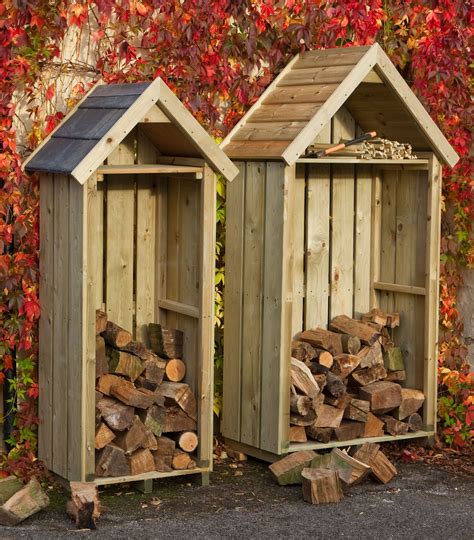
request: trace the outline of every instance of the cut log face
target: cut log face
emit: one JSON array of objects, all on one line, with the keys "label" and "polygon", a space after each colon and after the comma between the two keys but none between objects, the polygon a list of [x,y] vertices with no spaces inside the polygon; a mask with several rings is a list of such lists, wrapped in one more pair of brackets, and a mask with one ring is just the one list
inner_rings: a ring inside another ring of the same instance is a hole
[{"label": "cut log face", "polygon": [[312,461],[316,458],[317,454],[312,451],[302,451],[289,454],[283,458],[270,465],[269,469],[279,485],[300,484],[302,483],[302,478],[301,474],[304,468],[311,467]]},{"label": "cut log face", "polygon": [[370,368],[374,367],[378,365],[382,366],[384,365],[382,348],[380,342],[376,341],[371,347],[366,346],[361,349],[357,355],[362,359],[359,366],[361,368]]},{"label": "cut log face", "polygon": [[23,488],[23,484],[17,477],[13,476],[8,476],[10,477],[0,479],[0,505],[4,505],[3,504],[18,491]]},{"label": "cut log face", "polygon": [[367,422],[368,418],[368,414],[370,410],[370,402],[358,399],[352,399],[344,411],[344,418],[360,422]]},{"label": "cut log face", "polygon": [[188,453],[178,449],[173,453],[172,464],[172,468],[176,470],[184,470],[188,469],[195,468],[195,462]]},{"label": "cut log face", "polygon": [[120,376],[112,374],[107,373],[100,376],[97,382],[96,388],[103,394],[109,396],[111,395],[110,391],[112,386],[115,384],[119,384],[122,380]]},{"label": "cut log face", "polygon": [[318,357],[317,359],[319,364],[329,369],[332,367],[334,360],[333,361],[333,356],[330,352],[322,350],[319,350]]},{"label": "cut log face", "polygon": [[0,525],[9,526],[16,525],[32,515],[49,506],[49,498],[44,492],[36,478],[32,478],[27,485],[23,487],[11,496],[0,508]]},{"label": "cut log face", "polygon": [[342,334],[341,339],[343,350],[343,352],[353,355],[357,355],[361,348],[361,343],[360,339],[356,336],[347,334]]},{"label": "cut log face", "polygon": [[124,347],[132,341],[132,335],[126,330],[111,321],[107,321],[106,328],[102,334],[107,344],[113,347],[120,348]]},{"label": "cut log face", "polygon": [[138,450],[131,455],[129,459],[130,465],[130,471],[132,475],[136,475],[154,471],[155,469],[155,464],[153,456],[149,449],[142,449]]},{"label": "cut log face", "polygon": [[317,427],[336,428],[340,425],[345,410],[334,407],[324,404],[320,407],[318,416],[314,424],[316,428]]},{"label": "cut log face", "polygon": [[397,470],[387,457],[383,453],[380,449],[380,445],[371,443],[366,443],[358,449],[354,455],[354,458],[370,466],[372,475],[383,484],[388,483],[393,477],[397,475]]},{"label": "cut log face", "polygon": [[368,414],[367,421],[364,425],[364,430],[363,437],[376,437],[384,435],[384,422],[372,413],[370,411]]},{"label": "cut log face", "polygon": [[334,374],[338,376],[342,379],[344,379],[350,375],[360,364],[360,359],[357,355],[343,354],[334,357],[334,363],[331,370]]},{"label": "cut log face", "polygon": [[95,450],[99,450],[103,448],[108,444],[115,438],[115,434],[105,423],[101,422],[99,426],[96,430],[95,439]]},{"label": "cut log face", "polygon": [[417,413],[415,413],[411,415],[406,419],[405,420],[408,425],[408,430],[411,432],[415,432],[419,431],[423,429],[423,422],[422,417]]},{"label": "cut log face", "polygon": [[156,470],[160,472],[170,472],[172,469],[172,460],[175,450],[175,441],[167,437],[159,437],[157,440],[157,450],[153,452],[154,461]]},{"label": "cut log face", "polygon": [[333,355],[338,355],[343,353],[341,338],[340,334],[320,328],[314,328],[316,329],[306,330],[300,333],[296,336],[299,341],[303,341],[308,343],[314,347],[329,351]]},{"label": "cut log face", "polygon": [[100,451],[96,460],[96,475],[101,477],[106,476],[125,476],[130,474],[130,467],[129,462],[125,453],[121,448],[119,448],[112,443],[108,445]]},{"label": "cut log face", "polygon": [[148,326],[148,334],[151,347],[153,351],[163,358],[175,358],[179,359],[183,357],[183,332],[179,330],[165,327],[159,324],[150,323]]},{"label": "cut log face", "polygon": [[110,394],[125,404],[132,407],[144,409],[149,408],[154,403],[156,398],[155,393],[144,388],[136,388],[132,382],[122,379],[119,383],[111,385]]},{"label": "cut log face", "polygon": [[293,386],[303,394],[311,398],[315,397],[321,392],[311,373],[310,369],[302,362],[293,358],[291,360],[291,382]]},{"label": "cut log face", "polygon": [[[121,348],[122,351],[127,352],[135,356],[136,356],[142,360],[147,360],[149,356],[148,351],[144,344],[141,342],[131,340],[126,346]],[[153,354],[150,350],[149,353]]]},{"label": "cut log face", "polygon": [[75,522],[77,529],[87,529],[96,530],[96,520],[100,517],[101,509],[98,492],[98,487],[94,483],[88,482],[70,482],[71,498],[67,504],[66,510],[68,514]]},{"label": "cut log face", "polygon": [[291,346],[291,357],[296,358],[296,359],[305,363],[311,362],[317,355],[315,349],[308,343],[300,341],[292,341]]},{"label": "cut log face", "polygon": [[96,405],[101,417],[112,430],[122,431],[128,429],[132,424],[134,416],[134,409],[116,401],[117,400],[105,397],[98,401]]},{"label": "cut log face", "polygon": [[345,315],[340,315],[332,319],[330,326],[331,330],[345,334],[353,335],[358,337],[363,344],[372,345],[378,340],[380,333],[368,324],[358,320],[355,320]]},{"label": "cut log face", "polygon": [[338,476],[336,472],[330,469],[320,469],[304,468],[301,474],[302,478],[302,487],[304,500],[309,503],[314,504],[337,503],[342,499],[343,495]]},{"label": "cut log face", "polygon": [[100,334],[106,330],[107,322],[107,315],[104,311],[98,310],[96,310],[96,335]]},{"label": "cut log face", "polygon": [[185,431],[196,431],[197,427],[196,421],[189,417],[180,407],[176,406],[168,406],[164,408],[166,409],[162,428],[162,433],[176,432]]},{"label": "cut log face", "polygon": [[134,382],[136,387],[144,388],[151,391],[155,392],[158,386],[157,384],[149,380],[142,376],[139,376]]},{"label": "cut log face", "polygon": [[404,422],[398,420],[391,416],[387,415],[383,415],[379,418],[384,422],[385,426],[384,428],[386,432],[393,436],[406,434],[408,431],[408,424]]},{"label": "cut log face", "polygon": [[350,456],[346,453],[335,447],[331,452],[331,467],[338,472],[337,473],[341,481],[345,484],[349,486],[359,483],[371,472],[371,467]]},{"label": "cut log face", "polygon": [[96,378],[97,378],[104,374],[108,373],[108,364],[107,360],[106,351],[105,340],[100,336],[96,336]]},{"label": "cut log face", "polygon": [[177,438],[177,443],[180,449],[186,452],[191,453],[197,449],[199,440],[197,435],[195,432],[187,431],[186,432],[180,433]]},{"label": "cut log face", "polygon": [[400,405],[401,401],[401,386],[395,383],[383,381],[378,381],[358,389],[360,398],[370,402],[371,408],[371,412],[378,414],[384,413],[394,409]]},{"label": "cut log face", "polygon": [[115,369],[115,373],[123,375],[129,378],[132,382],[136,380],[136,378],[142,374],[145,369],[144,362],[138,357],[126,352],[119,352],[119,360]]},{"label": "cut log face", "polygon": [[359,438],[363,436],[364,431],[365,423],[355,421],[347,420],[343,420],[338,428],[334,429],[334,436],[336,440],[341,441],[347,441]]},{"label": "cut log face", "polygon": [[310,411],[312,407],[312,400],[308,396],[304,396],[296,394],[292,394],[290,397],[290,411],[301,416],[306,416]]},{"label": "cut log face", "polygon": [[305,427],[301,426],[290,426],[289,433],[289,442],[307,442],[307,437],[305,429]]},{"label": "cut log face", "polygon": [[160,437],[162,433],[164,418],[166,412],[164,408],[156,405],[154,405],[144,411],[140,411],[139,414],[140,418],[147,429],[151,431],[156,437]]},{"label": "cut log face", "polygon": [[351,378],[357,385],[362,386],[366,386],[370,384],[379,380],[385,379],[387,373],[383,365],[376,365],[376,366],[369,368],[357,370],[351,373]]},{"label": "cut log face", "polygon": [[169,360],[166,364],[165,371],[165,376],[168,381],[179,383],[185,378],[186,372],[186,365],[180,358],[174,358]]},{"label": "cut log face", "polygon": [[167,382],[163,382],[157,390],[157,394],[163,397],[166,405],[178,405],[191,419],[196,420],[197,418],[197,405],[195,397],[189,386],[189,385],[183,383]]},{"label": "cut log face", "polygon": [[377,324],[381,326],[387,326],[388,315],[384,312],[378,308],[374,308],[367,313],[366,313],[361,316],[361,320],[364,322],[372,322]]},{"label": "cut log face", "polygon": [[138,416],[134,416],[132,425],[129,430],[122,433],[117,436],[114,442],[114,444],[123,450],[127,455],[131,455],[136,450],[144,445],[147,439],[147,429]]},{"label": "cut log face", "polygon": [[403,420],[409,416],[417,412],[422,406],[424,402],[425,398],[424,393],[420,390],[409,388],[401,388],[401,402],[399,407],[395,410],[393,414],[395,418],[399,420]]}]

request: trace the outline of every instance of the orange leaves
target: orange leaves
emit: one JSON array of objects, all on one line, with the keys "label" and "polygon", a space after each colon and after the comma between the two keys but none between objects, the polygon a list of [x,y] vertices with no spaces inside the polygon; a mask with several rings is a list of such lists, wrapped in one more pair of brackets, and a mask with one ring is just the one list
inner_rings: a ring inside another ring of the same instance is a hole
[{"label": "orange leaves", "polygon": [[87,21],[88,17],[88,9],[87,5],[76,4],[69,5],[68,15],[69,13],[68,20],[69,24],[74,25],[80,27]]}]

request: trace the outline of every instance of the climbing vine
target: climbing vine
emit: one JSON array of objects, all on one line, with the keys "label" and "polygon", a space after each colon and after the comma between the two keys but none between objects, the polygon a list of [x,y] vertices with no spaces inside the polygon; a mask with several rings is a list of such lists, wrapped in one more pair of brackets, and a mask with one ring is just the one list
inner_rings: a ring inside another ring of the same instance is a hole
[{"label": "climbing vine", "polygon": [[[463,158],[453,171],[444,170],[443,201],[444,206],[441,254],[440,419],[448,443],[461,445],[471,438],[473,413],[472,384],[465,362],[466,350],[460,338],[463,325],[456,308],[456,295],[462,283],[460,268],[474,264],[472,226],[474,215],[472,173],[468,152],[471,142],[472,116],[468,113],[473,12],[466,0],[368,0],[364,1],[298,0],[39,0],[35,2],[4,0],[0,5],[0,74],[3,82],[0,97],[0,241],[0,381],[9,385],[10,397],[3,415],[13,414],[14,428],[8,436],[10,459],[34,459],[37,441],[37,326],[40,310],[38,296],[38,187],[36,179],[25,175],[21,169],[22,155],[36,147],[86,91],[100,77],[109,82],[128,82],[162,77],[198,119],[215,137],[223,137],[256,99],[293,54],[306,49],[370,44],[379,41]],[[223,326],[223,313],[225,186],[219,182],[218,204],[217,289],[216,319],[219,330]],[[222,366],[222,344],[219,338],[216,347],[217,374]],[[216,409],[220,407],[218,386]]]}]

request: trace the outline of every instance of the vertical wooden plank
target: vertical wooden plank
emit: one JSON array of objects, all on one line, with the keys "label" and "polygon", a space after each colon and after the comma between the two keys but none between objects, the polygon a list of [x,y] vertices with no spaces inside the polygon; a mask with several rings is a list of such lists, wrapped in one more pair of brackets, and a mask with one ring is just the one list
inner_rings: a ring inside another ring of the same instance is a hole
[{"label": "vertical wooden plank", "polygon": [[53,330],[54,308],[53,300],[54,288],[54,180],[53,174],[41,174],[40,179],[40,249],[39,268],[40,272],[39,297],[41,308],[41,316],[39,322],[39,355],[38,368],[39,386],[41,390],[39,397],[38,412],[40,419],[38,441],[38,456],[45,464],[48,469],[53,468],[52,453],[53,418],[53,347],[54,339]]},{"label": "vertical wooden plank", "polygon": [[440,250],[441,198],[442,182],[442,172],[441,165],[433,154],[429,159],[428,182],[426,236],[427,240],[426,247],[426,280],[425,315],[424,320],[425,350],[423,388],[425,396],[425,402],[423,410],[424,425],[433,430],[436,426],[437,400],[437,370],[438,336],[439,278]]},{"label": "vertical wooden plank", "polygon": [[225,316],[224,339],[223,394],[223,410],[221,428],[222,434],[229,439],[240,441],[241,395],[242,329],[243,277],[244,221],[245,199],[245,183],[246,167],[245,162],[235,162],[240,174],[231,183],[227,183],[226,192],[226,218],[225,289],[224,294]]},{"label": "vertical wooden plank", "polygon": [[330,165],[316,165],[310,164],[307,169],[306,216],[306,272],[305,311],[305,328],[324,327],[328,324],[329,288],[330,202]]},{"label": "vertical wooden plank", "polygon": [[[178,279],[181,238],[179,224],[181,211],[183,210],[180,205],[180,196],[181,182],[175,178],[168,178],[167,201],[167,226],[166,257],[164,263],[166,266],[166,275],[165,298],[171,300],[177,301],[179,297],[179,281]],[[167,323],[170,327],[177,328],[178,319],[178,315],[169,311],[166,318]]]},{"label": "vertical wooden plank", "polygon": [[216,176],[210,167],[206,165],[201,185],[199,206],[201,246],[199,257],[200,296],[199,303],[200,313],[198,337],[198,356],[197,363],[199,407],[199,457],[201,466],[212,466],[213,442],[213,406],[214,384],[213,372],[214,358],[214,317],[215,283],[216,197]]},{"label": "vertical wooden plank", "polygon": [[159,308],[158,304],[160,300],[166,299],[167,265],[168,213],[168,179],[164,177],[160,176],[156,180],[156,199],[155,222],[155,240],[156,244],[155,249],[155,306],[154,310],[155,322],[165,325],[167,324],[167,311]]},{"label": "vertical wooden plank", "polygon": [[372,206],[372,175],[370,166],[358,166],[356,170],[356,194],[354,264],[354,317],[358,318],[364,313],[370,310],[370,288],[371,284],[370,277],[371,247],[371,230],[372,218],[371,214]]},{"label": "vertical wooden plank", "polygon": [[372,215],[371,234],[370,269],[370,308],[379,307],[379,294],[373,286],[374,282],[380,281],[381,259],[381,241],[382,219],[382,180],[379,170],[374,167],[372,169],[372,200],[371,211]]},{"label": "vertical wooden plank", "polygon": [[291,332],[292,336],[304,329],[304,307],[305,285],[305,276],[304,272],[305,262],[305,215],[306,167],[303,163],[296,166],[294,211],[291,216],[292,224],[292,239],[294,252],[293,261],[293,294],[292,317],[292,328]]},{"label": "vertical wooden plank", "polygon": [[104,213],[104,205],[106,186],[103,176],[98,174],[96,184],[97,184],[96,195],[96,210],[97,214],[96,221],[96,233],[94,239],[94,244],[96,252],[94,256],[95,266],[94,272],[96,277],[95,294],[96,292],[95,307],[97,309],[103,309],[105,304],[104,289],[104,258],[105,254],[104,249],[105,218]]},{"label": "vertical wooden plank", "polygon": [[[153,175],[145,175],[139,174],[137,178],[137,195],[135,268],[136,268],[135,286],[136,312],[136,338],[148,345],[148,338],[147,325],[155,320],[155,265],[156,259],[155,255],[156,239],[156,195],[155,180]],[[151,164],[156,162],[156,149],[143,132],[138,129],[137,136],[137,163]]]},{"label": "vertical wooden plank", "polygon": [[52,437],[53,443],[52,470],[66,479],[68,471],[68,389],[69,377],[68,371],[69,337],[69,303],[70,299],[69,290],[70,286],[69,279],[70,275],[69,262],[69,195],[70,179],[63,175],[54,175],[54,287],[53,296],[54,306],[53,323],[54,327],[53,360],[53,432]]},{"label": "vertical wooden plank", "polygon": [[331,143],[338,143],[342,140],[349,140],[355,137],[356,129],[355,121],[351,114],[345,107],[341,107],[334,116],[332,122]]},{"label": "vertical wooden plank", "polygon": [[262,312],[263,250],[265,218],[265,162],[246,162],[246,180],[244,222],[244,247],[242,325],[241,416],[240,441],[258,448],[260,432],[261,366],[262,357],[261,352]]},{"label": "vertical wooden plank", "polygon": [[343,314],[351,317],[353,312],[353,288],[354,246],[354,167],[346,165],[334,165],[332,179],[332,195],[331,214],[332,218],[331,239],[331,283],[330,318]]},{"label": "vertical wooden plank", "polygon": [[266,192],[264,266],[264,299],[263,310],[262,373],[261,428],[261,438],[260,447],[264,450],[279,454],[288,443],[289,417],[289,366],[291,334],[293,253],[291,239],[290,217],[294,206],[294,193],[295,167],[287,167],[282,163],[268,162],[266,173]]},{"label": "vertical wooden plank", "polygon": [[[129,331],[134,332],[133,324],[134,308],[133,288],[134,252],[134,221],[135,199],[134,175],[109,175],[107,179],[107,219],[106,274],[107,278],[106,293],[106,306],[108,315],[110,319]],[[108,164],[133,164],[135,149],[134,141],[135,135],[132,131],[108,158]]]}]

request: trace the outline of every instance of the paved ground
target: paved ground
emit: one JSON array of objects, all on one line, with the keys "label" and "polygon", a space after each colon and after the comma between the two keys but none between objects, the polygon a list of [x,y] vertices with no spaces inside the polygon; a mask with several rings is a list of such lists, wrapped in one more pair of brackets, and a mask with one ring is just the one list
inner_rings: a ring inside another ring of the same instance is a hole
[{"label": "paved ground", "polygon": [[65,498],[63,494],[51,492],[51,508],[14,528],[0,528],[0,538],[85,538],[116,539],[128,538],[151,539],[238,538],[242,540],[249,538],[305,538],[398,539],[411,540],[454,539],[471,540],[474,536],[474,483],[472,477],[457,475],[423,464],[398,465],[400,475],[386,487],[369,480],[351,489],[340,504],[312,506],[301,500],[301,486],[278,487],[272,480],[265,464],[252,460],[241,466],[227,461],[217,466],[210,487],[201,487],[186,480],[163,481],[155,484],[153,495],[139,495],[130,487],[108,489],[101,494],[101,500],[107,508],[99,522],[97,531],[76,531],[64,512]]}]

